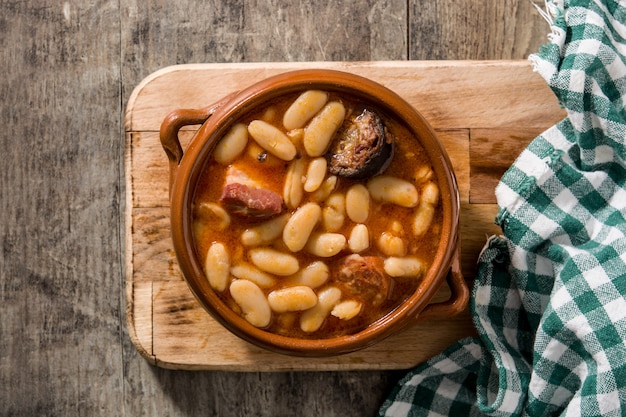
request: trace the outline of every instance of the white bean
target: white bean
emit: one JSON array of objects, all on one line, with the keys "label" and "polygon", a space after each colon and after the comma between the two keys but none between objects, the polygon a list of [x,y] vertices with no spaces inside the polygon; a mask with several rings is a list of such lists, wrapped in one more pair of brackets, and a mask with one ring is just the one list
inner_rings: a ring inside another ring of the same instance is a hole
[{"label": "white bean", "polygon": [[286,246],[293,252],[297,252],[304,248],[313,230],[321,218],[321,208],[317,203],[309,202],[298,208],[286,223],[283,232],[283,240]]},{"label": "white bean", "polygon": [[303,189],[303,182],[305,167],[305,163],[303,159],[295,159],[290,163],[286,173],[283,189],[283,199],[288,208],[292,209],[298,207],[304,194]]},{"label": "white bean", "polygon": [[422,188],[420,203],[415,213],[413,221],[413,232],[415,236],[421,236],[426,233],[431,224],[434,217],[435,209],[439,199],[439,189],[436,183],[428,181]]},{"label": "white bean", "polygon": [[324,107],[310,122],[305,129],[303,143],[305,150],[309,156],[315,157],[323,155],[328,147],[332,138],[344,119],[345,115],[345,108],[341,102],[329,102]]},{"label": "white bean", "polygon": [[350,250],[354,253],[359,253],[369,248],[369,232],[367,226],[364,224],[356,224],[353,228],[348,239],[348,246]]},{"label": "white bean", "polygon": [[432,222],[434,215],[435,209],[433,205],[427,204],[420,204],[418,208],[415,213],[413,220],[413,234],[418,237],[426,233]]},{"label": "white bean", "polygon": [[286,285],[291,286],[305,285],[313,289],[317,288],[326,283],[330,275],[329,267],[323,261],[315,261],[302,269],[301,269],[293,275],[285,279]]},{"label": "white bean", "polygon": [[282,235],[283,230],[289,218],[289,213],[284,213],[284,214],[266,221],[257,225],[247,229],[242,233],[241,238],[242,243],[246,246],[252,246],[267,245]]},{"label": "white bean", "polygon": [[367,219],[369,215],[370,197],[368,189],[363,184],[355,184],[349,188],[346,194],[346,211],[349,218],[356,223],[364,223]]},{"label": "white bean", "polygon": [[230,225],[231,221],[230,215],[219,205],[215,203],[205,202],[201,202],[197,207],[195,211],[198,219],[205,220],[209,222],[215,222],[217,230],[224,230]]},{"label": "white bean", "polygon": [[271,248],[264,247],[260,248],[254,248],[249,250],[248,255],[252,263],[261,270],[279,276],[287,276],[296,273],[299,269],[299,262],[294,256],[276,250]]},{"label": "white bean", "polygon": [[277,113],[277,108],[273,106],[269,106],[265,111],[261,117],[261,121],[262,120],[269,123],[274,123]]},{"label": "white bean", "polygon": [[423,265],[421,261],[414,257],[390,257],[384,260],[384,269],[387,274],[393,277],[419,277],[423,272]]},{"label": "white bean", "polygon": [[326,178],[320,187],[314,192],[309,196],[312,201],[320,202],[326,200],[334,190],[337,184],[338,178],[334,175],[333,175]]},{"label": "white bean", "polygon": [[262,120],[254,120],[248,124],[248,131],[250,135],[263,149],[275,156],[285,161],[291,161],[296,155],[297,151],[295,146],[287,136],[278,128]]},{"label": "white bean", "polygon": [[404,256],[406,253],[406,247],[403,239],[399,237],[387,232],[382,232],[377,241],[377,245],[379,249],[383,253],[388,256]]},{"label": "white bean", "polygon": [[268,288],[275,285],[276,281],[273,276],[267,273],[260,270],[253,265],[247,262],[241,262],[231,267],[230,272],[234,277],[247,280],[253,282],[262,288]]},{"label": "white bean", "polygon": [[264,166],[269,167],[276,167],[283,166],[285,161],[269,153],[255,142],[250,140],[247,147],[246,154],[251,158],[258,161],[263,163]]},{"label": "white bean", "polygon": [[312,254],[321,257],[331,257],[337,254],[346,247],[346,239],[344,235],[337,233],[313,233],[310,237],[306,245],[306,250]]},{"label": "white bean", "polygon": [[217,291],[221,292],[225,290],[230,280],[230,256],[223,243],[215,242],[209,247],[205,261],[205,274],[212,288]]},{"label": "white bean", "polygon": [[345,196],[341,193],[333,193],[326,199],[322,213],[322,220],[325,230],[331,232],[336,232],[343,226],[345,218]]},{"label": "white bean", "polygon": [[397,220],[392,220],[390,225],[389,228],[390,232],[397,236],[402,236],[404,233],[404,228],[401,222]]},{"label": "white bean", "polygon": [[330,314],[342,320],[349,320],[355,317],[360,313],[362,309],[362,305],[360,302],[353,300],[347,300],[342,302],[335,305]]},{"label": "white bean", "polygon": [[367,188],[372,198],[378,201],[395,204],[404,207],[413,207],[417,206],[419,198],[418,192],[415,186],[411,183],[405,180],[395,177],[382,175],[373,178],[367,182]]},{"label": "white bean", "polygon": [[326,103],[328,99],[328,94],[325,92],[317,90],[309,90],[301,94],[290,106],[286,111],[283,117],[283,124],[285,128],[289,130],[303,127]]},{"label": "white bean", "polygon": [[250,281],[239,279],[232,282],[230,286],[230,293],[234,300],[242,311],[242,315],[248,322],[254,326],[262,328],[268,326],[271,320],[272,313],[268,302],[262,290],[257,285]]},{"label": "white bean", "polygon": [[434,176],[434,172],[432,170],[429,166],[423,165],[417,169],[415,175],[415,179],[416,183],[421,183],[427,181],[429,181]]},{"label": "white bean", "polygon": [[272,291],[267,298],[270,307],[274,312],[281,313],[292,311],[301,311],[309,309],[317,304],[317,296],[311,288],[306,286],[297,286],[293,287],[288,287]]},{"label": "white bean", "polygon": [[439,189],[436,183],[432,182],[427,182],[423,187],[421,193],[421,200],[424,202],[434,206],[438,203],[439,197]]},{"label": "white bean", "polygon": [[233,126],[230,129],[217,144],[213,153],[214,158],[219,164],[228,165],[242,153],[248,142],[248,131],[246,126],[242,123],[238,123]]},{"label": "white bean", "polygon": [[315,306],[303,312],[300,319],[300,326],[303,331],[310,333],[319,330],[330,311],[341,298],[342,294],[338,288],[334,287],[329,287],[322,290],[318,293],[318,301]]},{"label": "white bean", "polygon": [[326,158],[322,157],[318,157],[311,160],[308,166],[306,177],[306,180],[304,184],[304,190],[308,192],[313,192],[319,188],[323,182],[327,171],[327,162]]}]

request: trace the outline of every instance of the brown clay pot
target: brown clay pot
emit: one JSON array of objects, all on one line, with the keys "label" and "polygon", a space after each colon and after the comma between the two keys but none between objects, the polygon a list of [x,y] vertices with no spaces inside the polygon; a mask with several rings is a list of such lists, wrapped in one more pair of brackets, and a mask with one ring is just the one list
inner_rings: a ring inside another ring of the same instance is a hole
[{"label": "brown clay pot", "polygon": [[[460,270],[459,255],[459,198],[456,180],[447,154],[426,120],[410,105],[394,92],[371,80],[349,73],[331,70],[314,69],[288,72],[264,80],[224,98],[213,105],[200,109],[182,109],[174,111],[163,120],[160,133],[162,145],[169,159],[170,174],[171,230],[178,263],[191,290],[202,306],[219,322],[234,334],[256,345],[279,353],[303,356],[325,356],[341,354],[365,348],[419,321],[452,317],[465,309],[469,298],[469,290]],[[443,215],[443,225],[440,242],[434,261],[414,293],[395,310],[358,333],[334,338],[309,340],[280,336],[254,327],[224,304],[211,288],[204,274],[195,249],[192,232],[192,202],[198,178],[218,139],[222,137],[231,125],[250,110],[278,97],[305,89],[318,89],[350,95],[367,101],[404,121],[427,152],[439,182]],[[178,132],[183,126],[202,124],[187,149],[183,151],[178,138]],[[446,278],[451,289],[449,301],[438,303],[429,303]]]}]

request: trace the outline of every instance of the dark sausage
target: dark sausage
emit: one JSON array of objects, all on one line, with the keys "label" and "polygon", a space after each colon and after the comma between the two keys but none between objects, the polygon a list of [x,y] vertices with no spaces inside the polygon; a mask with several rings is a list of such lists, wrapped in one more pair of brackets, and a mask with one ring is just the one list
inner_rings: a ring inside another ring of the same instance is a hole
[{"label": "dark sausage", "polygon": [[393,157],[394,143],[394,137],[387,129],[378,115],[370,110],[365,109],[358,116],[347,119],[334,138],[327,155],[330,173],[349,178],[362,178],[376,175],[384,171]]}]

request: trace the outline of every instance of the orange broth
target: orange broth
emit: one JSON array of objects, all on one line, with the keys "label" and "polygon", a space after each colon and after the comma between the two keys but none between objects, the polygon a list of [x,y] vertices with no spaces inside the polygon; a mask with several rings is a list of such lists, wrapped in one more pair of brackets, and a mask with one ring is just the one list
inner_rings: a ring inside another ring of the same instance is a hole
[{"label": "orange broth", "polygon": [[[363,307],[359,315],[349,320],[342,320],[329,315],[319,330],[309,333],[302,331],[298,325],[300,312],[274,313],[267,331],[288,336],[302,338],[326,338],[355,333],[389,313],[413,293],[419,283],[419,278],[392,278],[393,284],[388,300],[375,307],[362,299]],[[418,238],[413,235],[411,229],[412,220],[416,209],[381,203],[371,199],[369,216],[365,223],[369,231],[370,246],[359,255],[387,257],[377,248],[375,241],[380,234],[389,230],[392,222],[396,221],[403,225],[401,236],[404,240],[408,255],[417,256],[427,268],[431,264],[438,246],[442,220],[441,211],[437,205],[434,218],[426,234]],[[383,174],[413,182],[420,192],[420,185],[416,183],[415,174],[418,168],[431,165],[418,139],[412,135],[403,123],[368,105],[367,107],[379,114],[390,133],[395,137],[395,148],[393,160]],[[241,234],[248,228],[259,223],[232,216],[230,226],[224,231],[218,230],[213,222],[198,218],[194,214],[194,233],[196,248],[200,260],[204,266],[207,251],[213,242],[221,242],[227,249],[233,264],[238,261],[250,262],[246,257],[246,249],[240,240]],[[243,170],[252,178],[258,179],[264,183],[264,187],[283,196],[283,183],[289,163],[267,154],[263,161],[262,151],[249,152],[255,141],[250,137],[247,148],[232,164]],[[227,167],[219,164],[211,158],[204,168],[195,191],[194,208],[204,202],[218,203],[224,184]],[[282,125],[282,115],[299,93],[285,97],[237,121],[246,124],[255,119],[262,119],[285,131]],[[337,255],[329,258],[319,258],[303,250],[291,254],[279,237],[273,247],[296,256],[302,269],[314,261],[324,261],[332,273],[328,281],[315,292],[333,284],[332,272],[340,259],[352,253],[347,247]],[[329,100],[340,100],[348,110],[360,111],[364,105],[349,98],[330,93]],[[337,185],[333,192],[345,193],[350,186],[356,183],[366,184],[367,179],[357,180],[338,177]],[[219,294],[220,298],[235,311],[240,310],[227,289]],[[338,232],[348,237],[352,228],[355,224],[346,216],[343,226]],[[266,295],[276,289],[282,288],[284,278],[276,277],[277,286],[263,289]],[[299,207],[310,201],[310,194],[305,192]],[[299,157],[310,159],[300,147]],[[434,173],[431,181],[437,183]],[[293,213],[295,210],[283,209]]]}]

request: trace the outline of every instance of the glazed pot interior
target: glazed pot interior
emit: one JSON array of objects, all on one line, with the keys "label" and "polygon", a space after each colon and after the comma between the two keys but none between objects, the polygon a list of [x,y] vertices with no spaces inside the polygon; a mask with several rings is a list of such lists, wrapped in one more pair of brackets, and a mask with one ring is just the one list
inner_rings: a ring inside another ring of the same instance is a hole
[{"label": "glazed pot interior", "polygon": [[[171,188],[171,217],[174,246],[181,270],[194,295],[215,319],[236,335],[254,344],[276,352],[304,356],[324,356],[350,352],[372,345],[407,325],[414,323],[446,278],[458,247],[459,199],[455,177],[446,153],[432,129],[420,114],[395,93],[372,81],[355,75],[337,71],[323,70],[306,70],[287,73],[269,78],[239,92],[217,108],[214,114],[207,119],[198,131],[183,156],[172,178]],[[281,336],[253,326],[227,306],[211,288],[205,276],[196,250],[192,228],[192,207],[198,179],[211,156],[216,143],[235,122],[250,111],[287,94],[305,91],[309,89],[319,89],[351,96],[372,104],[403,123],[421,143],[429,158],[440,188],[440,208],[443,213],[443,222],[438,249],[431,265],[413,294],[400,306],[363,330],[355,334],[325,339],[303,339]]]}]

